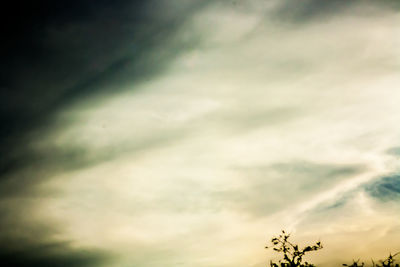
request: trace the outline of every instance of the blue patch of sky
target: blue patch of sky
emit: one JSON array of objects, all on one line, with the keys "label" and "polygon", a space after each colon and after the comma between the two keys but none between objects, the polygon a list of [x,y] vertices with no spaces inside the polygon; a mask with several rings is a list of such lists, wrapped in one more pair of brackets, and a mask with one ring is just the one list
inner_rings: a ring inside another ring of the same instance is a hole
[{"label": "blue patch of sky", "polygon": [[366,192],[370,194],[371,196],[383,201],[385,201],[400,200],[400,174],[394,174],[396,175],[387,176],[366,185],[365,188]]}]

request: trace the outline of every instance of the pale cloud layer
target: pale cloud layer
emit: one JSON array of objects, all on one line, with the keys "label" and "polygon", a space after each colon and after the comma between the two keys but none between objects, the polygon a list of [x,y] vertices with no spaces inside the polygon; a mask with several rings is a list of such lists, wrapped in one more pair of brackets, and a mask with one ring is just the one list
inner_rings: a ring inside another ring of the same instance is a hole
[{"label": "pale cloud layer", "polygon": [[[340,8],[333,5],[317,16],[302,20],[300,14],[283,13],[288,2],[256,1],[232,4],[220,1],[206,5],[194,12],[164,45],[163,50],[180,49],[163,70],[144,81],[119,84],[101,94],[75,102],[57,113],[49,126],[32,136],[28,146],[39,153],[53,156],[55,160],[26,171],[44,177],[23,197],[11,198],[6,206],[27,206],[32,218],[19,220],[21,225],[50,224],[56,228],[47,239],[56,242],[67,240],[72,249],[88,248],[108,252],[112,255],[105,265],[114,267],[141,266],[264,266],[270,253],[263,249],[268,238],[284,228],[291,230],[301,242],[320,238],[325,245],[317,261],[327,266],[339,259],[350,260],[354,257],[369,257],[373,248],[379,258],[384,253],[398,251],[394,240],[400,236],[398,197],[398,162],[400,104],[400,51],[399,14],[366,1]],[[392,191],[395,197],[383,202],[379,195]],[[199,40],[186,47],[178,46],[186,40]],[[173,8],[177,1],[165,4],[165,9]],[[124,71],[128,78],[130,69],[128,65]]]}]

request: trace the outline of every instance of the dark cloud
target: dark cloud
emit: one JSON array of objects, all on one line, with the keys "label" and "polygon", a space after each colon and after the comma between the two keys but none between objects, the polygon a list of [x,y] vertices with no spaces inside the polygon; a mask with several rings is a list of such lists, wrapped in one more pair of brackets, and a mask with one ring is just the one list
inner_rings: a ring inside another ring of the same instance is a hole
[{"label": "dark cloud", "polygon": [[32,133],[48,125],[55,113],[67,105],[94,95],[101,92],[109,94],[117,93],[127,83],[138,83],[163,69],[166,63],[183,49],[187,49],[194,41],[190,37],[186,40],[173,40],[175,31],[182,25],[186,17],[200,6],[195,4],[169,10],[164,9],[151,1],[97,1],[86,0],[82,1],[42,1],[13,4],[4,9],[8,15],[2,18],[3,36],[6,41],[1,43],[2,60],[0,64],[0,146],[2,150],[0,161],[0,177],[31,163],[38,156],[25,147]]},{"label": "dark cloud", "polygon": [[393,176],[384,177],[377,180],[365,186],[365,190],[372,196],[380,200],[385,201],[398,201],[400,198],[400,175],[391,175]]},{"label": "dark cloud", "polygon": [[297,2],[289,1],[283,1],[275,14],[276,18],[289,19],[287,18],[297,21],[307,21],[316,17],[320,17],[323,15],[327,16],[335,14],[341,11],[345,8],[353,5],[355,1],[337,0],[327,1],[309,0],[304,1],[295,1]]},{"label": "dark cloud", "polygon": [[[175,39],[175,33],[184,23],[186,17],[201,6],[195,2],[170,9],[159,1],[135,0],[106,0],[52,1],[16,1],[2,6],[2,15],[0,21],[2,41],[0,45],[0,144],[0,179],[1,185],[0,218],[1,232],[0,261],[2,266],[98,266],[105,256],[101,252],[81,251],[70,248],[68,244],[53,243],[51,234],[47,233],[51,228],[50,223],[32,230],[33,237],[20,239],[20,235],[30,230],[23,230],[34,222],[24,220],[22,214],[31,212],[23,207],[36,196],[32,191],[39,178],[46,177],[50,174],[39,170],[45,165],[50,172],[77,168],[102,160],[106,160],[116,155],[118,148],[108,147],[94,157],[81,148],[57,149],[50,146],[50,151],[37,151],[32,149],[29,142],[34,138],[42,139],[41,133],[52,124],[58,123],[52,119],[56,114],[68,105],[101,94],[116,94],[128,83],[136,84],[149,78],[163,70],[167,63],[182,50],[189,49],[195,40],[190,36],[186,39]],[[129,145],[130,150],[139,150],[163,141],[150,138],[147,143]],[[25,194],[27,200],[10,204],[17,193]]]},{"label": "dark cloud", "polygon": [[1,266],[11,267],[58,266],[60,267],[73,266],[77,267],[102,266],[114,257],[108,252],[81,246],[77,249],[71,241],[67,240],[61,241],[59,236],[61,225],[53,222],[39,222],[31,215],[32,209],[28,199],[32,201],[36,198],[25,196],[25,198],[15,198],[1,199],[0,204],[0,260]]},{"label": "dark cloud", "polygon": [[363,0],[355,0],[351,1],[345,0],[333,0],[327,1],[313,0],[295,1],[285,0],[281,1],[273,15],[276,20],[287,21],[298,23],[299,22],[311,22],[317,19],[321,21],[328,20],[334,16],[339,15],[347,10],[356,11],[350,9],[353,7],[367,7],[363,12],[367,12],[366,15],[371,11],[368,7],[376,7],[397,10],[399,6],[399,1],[393,0],[385,1]]},{"label": "dark cloud", "polygon": [[[28,193],[33,194],[36,185],[40,186],[40,182],[57,173],[63,172],[74,171],[114,159],[128,154],[132,156],[139,156],[143,153],[151,153],[152,150],[163,146],[170,145],[177,141],[181,140],[186,136],[184,132],[173,132],[165,132],[163,135],[149,136],[139,141],[119,142],[105,146],[99,149],[92,150],[82,147],[73,146],[67,147],[55,147],[49,146],[46,150],[39,152],[35,151],[19,158],[21,162],[19,166],[21,170],[15,171],[8,176],[3,178],[2,185],[0,188],[0,199],[5,197],[21,195]],[[33,169],[35,174],[34,181],[32,175]]]},{"label": "dark cloud", "polygon": [[101,266],[107,262],[106,254],[96,251],[72,249],[67,245],[63,243],[48,243],[50,244],[10,249],[12,248],[0,248],[0,261],[2,266],[9,267],[78,267]]}]

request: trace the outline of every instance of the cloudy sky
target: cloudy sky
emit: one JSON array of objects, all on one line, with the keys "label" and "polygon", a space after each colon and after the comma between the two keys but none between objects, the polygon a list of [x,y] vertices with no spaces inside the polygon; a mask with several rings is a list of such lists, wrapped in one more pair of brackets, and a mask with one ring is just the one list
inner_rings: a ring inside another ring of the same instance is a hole
[{"label": "cloudy sky", "polygon": [[160,266],[225,267],[261,267],[277,256],[264,248],[268,241],[282,229],[287,229],[300,244],[321,240],[325,248],[311,257],[313,262],[322,266],[333,266],[359,258],[367,260],[400,250],[400,106],[400,2],[396,0],[375,1],[371,0],[152,0],[110,1],[106,0],[49,1],[24,1],[4,7],[1,21],[0,128],[0,261],[9,266],[34,267],[156,267]]}]

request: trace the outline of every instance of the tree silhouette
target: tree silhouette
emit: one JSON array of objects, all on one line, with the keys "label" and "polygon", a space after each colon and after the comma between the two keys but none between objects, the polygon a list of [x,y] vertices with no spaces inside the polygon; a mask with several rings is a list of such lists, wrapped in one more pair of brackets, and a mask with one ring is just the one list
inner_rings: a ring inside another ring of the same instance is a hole
[{"label": "tree silhouette", "polygon": [[359,263],[360,259],[359,258],[356,262],[354,259],[352,264],[342,264],[343,266],[354,267],[362,267],[364,266],[364,262]]},{"label": "tree silhouette", "polygon": [[[395,253],[397,254],[389,254],[389,255],[386,259],[378,261],[380,262],[379,263],[375,263],[372,259],[372,266],[375,267],[399,267],[399,264],[395,263],[395,256],[396,256],[400,253]],[[353,263],[351,265],[347,264],[342,264],[343,266],[354,267],[362,267],[364,266],[364,262],[359,263],[359,260],[355,261],[353,259]]]},{"label": "tree silhouette", "polygon": [[[270,261],[270,266],[273,267],[313,267],[314,265],[307,262],[303,262],[304,255],[308,252],[315,251],[323,248],[321,242],[317,241],[315,245],[307,246],[301,249],[299,247],[297,244],[294,244],[289,241],[290,234],[282,230],[282,234],[277,237],[273,237],[271,240],[273,250],[283,254],[283,259],[279,259],[279,264]],[[271,248],[266,246],[265,248]]]},{"label": "tree silhouette", "polygon": [[373,261],[373,266],[378,267],[399,267],[399,264],[395,264],[395,260],[394,257],[398,255],[400,252],[393,254],[392,256],[391,252],[388,257],[384,260],[379,260],[380,264],[375,264]]},{"label": "tree silhouette", "polygon": [[[315,267],[315,265],[307,262],[303,262],[303,258],[307,252],[316,251],[322,249],[323,247],[320,241],[316,242],[315,245],[310,245],[303,247],[305,248],[300,249],[298,245],[293,243],[289,241],[290,234],[282,230],[282,233],[278,236],[271,239],[272,246],[266,246],[267,249],[272,247],[274,251],[282,254],[283,258],[276,263],[270,261],[270,267]],[[388,257],[383,260],[379,260],[376,264],[372,259],[372,267],[400,267],[399,263],[395,263],[396,259],[394,258],[400,254],[400,252],[393,254],[392,256],[391,252]],[[366,265],[358,259],[357,261],[355,260],[350,264],[342,264],[342,266],[351,267],[363,267]]]}]

